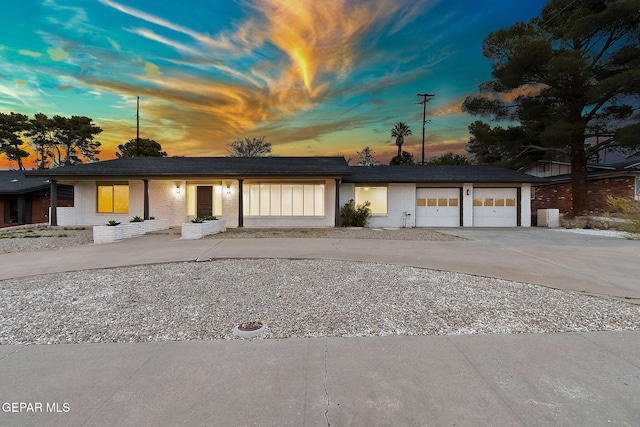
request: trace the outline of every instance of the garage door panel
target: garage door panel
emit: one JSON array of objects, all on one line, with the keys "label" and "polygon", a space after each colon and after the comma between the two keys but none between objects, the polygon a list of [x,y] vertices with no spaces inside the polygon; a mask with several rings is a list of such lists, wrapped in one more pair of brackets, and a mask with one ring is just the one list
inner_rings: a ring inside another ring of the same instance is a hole
[{"label": "garage door panel", "polygon": [[416,226],[421,227],[456,226],[460,225],[460,188],[418,188],[416,194]]},{"label": "garage door panel", "polygon": [[473,226],[513,227],[517,226],[517,188],[474,188],[473,213]]}]

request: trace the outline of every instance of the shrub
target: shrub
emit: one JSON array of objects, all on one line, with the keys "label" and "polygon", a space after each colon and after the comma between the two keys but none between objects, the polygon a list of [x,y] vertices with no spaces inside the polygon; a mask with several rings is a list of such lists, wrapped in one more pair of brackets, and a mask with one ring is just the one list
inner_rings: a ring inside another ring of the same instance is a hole
[{"label": "shrub", "polygon": [[207,215],[202,218],[206,221],[215,220],[219,219],[215,216]]},{"label": "shrub", "polygon": [[138,216],[135,216],[129,221],[133,223],[134,222],[144,222],[144,218],[143,220],[142,218]]},{"label": "shrub", "polygon": [[640,202],[636,201],[631,201],[621,197],[614,197],[610,195],[607,198],[607,203],[612,210],[620,214],[624,218],[629,219],[629,225],[623,230],[633,233],[640,233]]},{"label": "shrub", "polygon": [[121,223],[115,220],[109,220],[107,224],[105,225],[112,226],[116,226],[120,224]]},{"label": "shrub", "polygon": [[629,207],[628,200],[622,197],[616,197],[608,194],[607,199],[607,203],[609,207],[613,212],[622,213],[627,213]]},{"label": "shrub", "polygon": [[149,219],[150,220],[155,220],[155,217],[154,216],[150,216]]},{"label": "shrub", "polygon": [[204,222],[204,218],[198,217],[196,217],[191,220],[192,223],[202,223]]},{"label": "shrub", "polygon": [[358,227],[365,227],[371,215],[370,202],[368,201],[361,205],[355,205],[355,201],[352,199],[340,208],[340,214],[343,227],[351,226]]}]

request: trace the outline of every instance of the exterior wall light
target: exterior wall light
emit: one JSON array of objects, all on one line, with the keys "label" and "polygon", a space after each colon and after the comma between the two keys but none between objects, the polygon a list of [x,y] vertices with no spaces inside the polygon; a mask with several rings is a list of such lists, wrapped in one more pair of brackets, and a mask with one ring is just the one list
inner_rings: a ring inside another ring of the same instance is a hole
[{"label": "exterior wall light", "polygon": [[179,184],[176,184],[176,186],[174,190],[174,192],[177,196],[178,195],[181,193],[181,188]]},{"label": "exterior wall light", "polygon": [[466,191],[466,195],[469,196],[471,195],[470,189],[467,189]]},{"label": "exterior wall light", "polygon": [[226,195],[230,195],[231,193],[230,185],[227,185],[226,188]]}]

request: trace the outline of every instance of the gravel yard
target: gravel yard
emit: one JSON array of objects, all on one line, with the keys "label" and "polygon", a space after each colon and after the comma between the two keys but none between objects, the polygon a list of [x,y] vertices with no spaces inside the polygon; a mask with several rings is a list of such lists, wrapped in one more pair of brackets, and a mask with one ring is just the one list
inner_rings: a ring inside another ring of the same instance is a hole
[{"label": "gravel yard", "polygon": [[268,260],[224,260],[196,263],[179,263],[88,271],[0,281],[0,344],[124,342],[233,339],[232,330],[237,323],[260,320],[268,325],[264,338],[456,334],[527,333],[640,329],[640,307],[622,302],[537,286],[462,274],[380,264],[323,260]]},{"label": "gravel yard", "polygon": [[23,227],[13,227],[4,229],[0,229],[0,253],[35,251],[43,249],[54,249],[72,246],[93,243],[92,227],[61,227],[39,226],[25,226]]},{"label": "gravel yard", "polygon": [[466,239],[455,236],[438,232],[432,229],[422,228],[350,228],[253,228],[229,229],[224,233],[216,234],[204,237],[208,239],[243,238],[322,238],[345,239],[369,239],[402,240],[445,241],[457,241]]}]

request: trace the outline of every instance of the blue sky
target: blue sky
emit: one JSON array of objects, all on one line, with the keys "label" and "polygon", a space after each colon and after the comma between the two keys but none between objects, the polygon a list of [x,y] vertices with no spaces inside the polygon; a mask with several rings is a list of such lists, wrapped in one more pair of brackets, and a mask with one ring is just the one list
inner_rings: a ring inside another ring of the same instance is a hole
[{"label": "blue sky", "polygon": [[136,96],[140,96],[141,137],[156,139],[170,155],[217,156],[228,154],[228,144],[238,138],[267,136],[275,155],[342,155],[355,158],[363,146],[370,146],[378,159],[386,163],[397,149],[388,132],[398,120],[406,122],[414,131],[403,147],[420,160],[423,106],[417,104],[417,92],[437,95],[427,106],[426,157],[451,151],[462,153],[469,137],[467,126],[477,118],[459,112],[464,97],[476,93],[480,83],[490,78],[491,67],[481,52],[482,40],[491,32],[538,15],[545,1],[333,0],[243,0],[233,1],[191,0],[187,2],[152,0],[25,0],[4,5],[0,23],[0,112],[16,112],[90,116],[105,131],[97,138],[103,143],[101,159],[113,158],[118,145],[135,137]]}]

